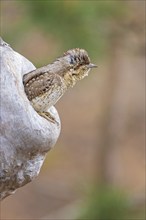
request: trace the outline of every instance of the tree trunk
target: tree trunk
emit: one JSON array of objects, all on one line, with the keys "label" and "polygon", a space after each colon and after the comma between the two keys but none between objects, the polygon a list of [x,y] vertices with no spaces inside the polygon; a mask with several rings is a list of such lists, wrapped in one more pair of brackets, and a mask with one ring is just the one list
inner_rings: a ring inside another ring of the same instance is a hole
[{"label": "tree trunk", "polygon": [[53,147],[57,140],[60,132],[60,120],[57,112],[55,108],[51,107],[49,110],[51,113],[59,123],[54,124],[50,122],[38,115],[31,105],[25,94],[23,85],[22,80],[23,75],[35,69],[34,65],[24,57],[16,52],[6,43],[1,39],[0,44],[1,55],[0,59],[1,63],[1,110],[0,114],[1,118],[0,141],[1,141],[0,150],[0,200],[15,192],[16,189],[23,186],[34,179],[39,173],[41,167],[45,158],[46,153]]}]

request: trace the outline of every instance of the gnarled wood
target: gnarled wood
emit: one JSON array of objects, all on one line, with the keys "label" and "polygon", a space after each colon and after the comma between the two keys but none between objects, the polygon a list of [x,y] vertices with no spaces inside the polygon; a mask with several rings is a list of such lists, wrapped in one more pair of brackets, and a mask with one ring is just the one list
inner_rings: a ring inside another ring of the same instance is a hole
[{"label": "gnarled wood", "polygon": [[0,59],[1,63],[1,110],[0,114],[1,118],[0,141],[1,139],[0,152],[0,198],[2,199],[15,192],[17,188],[21,187],[34,179],[39,173],[41,167],[45,158],[46,153],[53,147],[57,140],[60,132],[60,120],[57,112],[55,108],[51,107],[49,110],[55,118],[58,123],[55,124],[50,122],[43,118],[34,110],[26,96],[22,80],[24,74],[31,71],[35,69],[34,65],[24,57],[16,52],[6,43],[1,39],[0,45],[1,55]]}]

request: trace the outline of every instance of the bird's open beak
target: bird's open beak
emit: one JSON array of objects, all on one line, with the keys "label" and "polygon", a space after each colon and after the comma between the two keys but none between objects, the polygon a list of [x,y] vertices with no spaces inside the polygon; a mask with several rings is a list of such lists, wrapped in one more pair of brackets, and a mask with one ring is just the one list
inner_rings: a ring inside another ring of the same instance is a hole
[{"label": "bird's open beak", "polygon": [[98,66],[94,64],[91,63],[86,66],[89,68],[97,68]]}]

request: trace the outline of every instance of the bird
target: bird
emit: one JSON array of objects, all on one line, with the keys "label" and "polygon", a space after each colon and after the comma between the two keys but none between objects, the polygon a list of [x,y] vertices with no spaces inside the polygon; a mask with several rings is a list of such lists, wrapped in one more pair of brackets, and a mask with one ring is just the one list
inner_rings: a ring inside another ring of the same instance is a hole
[{"label": "bird", "polygon": [[93,68],[98,66],[91,63],[87,52],[84,49],[76,48],[75,49],[71,49],[66,52],[62,56],[58,58],[52,63],[34,70],[30,72],[25,74],[23,77],[24,90],[30,103],[35,110],[38,114],[51,122],[56,123],[55,119],[48,110],[52,106],[56,104],[58,100],[62,97],[67,90],[72,87],[80,80],[81,80],[88,75],[89,71]]}]

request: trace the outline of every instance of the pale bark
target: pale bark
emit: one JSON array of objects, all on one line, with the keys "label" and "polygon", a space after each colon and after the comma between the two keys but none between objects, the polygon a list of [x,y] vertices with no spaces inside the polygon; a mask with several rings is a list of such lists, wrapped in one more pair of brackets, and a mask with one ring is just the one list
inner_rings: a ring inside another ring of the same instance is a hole
[{"label": "pale bark", "polygon": [[1,141],[0,150],[0,197],[2,199],[15,192],[16,189],[28,183],[34,179],[39,173],[41,167],[45,158],[46,153],[53,147],[57,140],[60,132],[60,120],[57,112],[55,108],[51,107],[49,111],[55,118],[58,123],[55,124],[50,122],[38,115],[31,105],[25,94],[22,79],[23,75],[35,69],[34,65],[31,62],[21,55],[13,50],[10,46],[1,39],[0,46],[1,55],[0,59],[1,63],[0,65],[1,73],[1,110],[0,114],[1,118],[0,141]]}]

